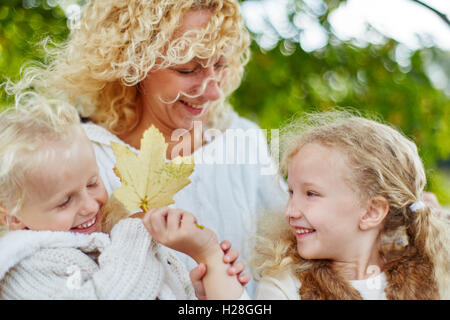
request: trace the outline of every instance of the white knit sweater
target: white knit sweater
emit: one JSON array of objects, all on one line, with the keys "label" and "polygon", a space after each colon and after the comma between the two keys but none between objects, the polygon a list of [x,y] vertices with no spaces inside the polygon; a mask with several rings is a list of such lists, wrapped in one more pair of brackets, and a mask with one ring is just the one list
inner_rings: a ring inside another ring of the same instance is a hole
[{"label": "white knit sweater", "polygon": [[[173,207],[180,208],[191,212],[196,216],[199,223],[208,227],[215,231],[220,241],[228,240],[232,243],[232,247],[240,252],[240,260],[248,263],[250,250],[249,245],[249,236],[255,233],[257,214],[265,210],[283,211],[288,198],[287,189],[284,182],[277,173],[277,169],[269,153],[266,139],[262,131],[256,124],[233,113],[231,117],[231,124],[224,134],[217,135],[215,139],[196,150],[193,155],[195,162],[195,169],[190,178],[191,183],[175,195]],[[111,141],[123,143],[119,138],[103,128],[91,123],[86,123],[83,127],[89,138],[93,142],[101,177],[109,193],[121,185],[120,181],[113,171],[116,159],[110,146]],[[184,262],[188,270],[196,266],[196,262],[186,255],[179,254],[180,259]],[[256,287],[253,280],[246,287],[251,297]],[[129,147],[136,152],[135,148]]]},{"label": "white knit sweater", "polygon": [[177,257],[166,248],[153,241],[140,219],[127,218],[118,222],[109,235],[102,233],[82,234],[69,232],[35,231],[28,230],[12,231],[0,238],[0,299],[169,299],[196,299],[187,271]]}]

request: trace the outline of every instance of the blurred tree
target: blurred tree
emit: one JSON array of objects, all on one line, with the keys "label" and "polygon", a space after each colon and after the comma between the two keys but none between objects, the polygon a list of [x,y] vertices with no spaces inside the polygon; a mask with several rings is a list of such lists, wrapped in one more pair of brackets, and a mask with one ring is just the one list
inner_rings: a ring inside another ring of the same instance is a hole
[{"label": "blurred tree", "polygon": [[[436,88],[428,76],[427,68],[433,66],[444,72],[450,77],[450,53],[434,47],[424,48],[411,53],[408,63],[399,63],[396,56],[404,49],[403,45],[380,34],[378,38],[384,38],[381,44],[364,44],[341,41],[333,33],[327,19],[331,11],[336,9],[341,1],[329,0],[322,2],[324,6],[319,10],[309,7],[310,1],[291,1],[294,5],[289,17],[290,25],[284,25],[285,34],[290,34],[289,38],[284,38],[279,30],[268,21],[268,25],[279,39],[274,49],[264,50],[258,44],[258,40],[262,38],[263,34],[254,34],[255,41],[252,45],[252,57],[247,67],[244,81],[232,98],[232,103],[237,111],[244,116],[254,120],[264,128],[280,127],[286,120],[298,113],[325,110],[335,107],[352,107],[391,123],[415,141],[427,169],[429,189],[437,194],[441,202],[450,204],[450,182],[437,167],[438,160],[450,159],[450,99],[444,90],[449,88]],[[326,33],[328,40],[326,46],[311,52],[306,52],[299,43],[301,31],[293,21],[297,13],[319,12],[317,18]],[[369,27],[368,32],[378,32],[374,29]]]},{"label": "blurred tree", "polygon": [[[275,45],[270,49],[260,47],[263,34],[253,33],[252,55],[241,86],[231,98],[231,102],[239,113],[259,123],[262,128],[277,128],[293,115],[307,111],[331,109],[336,106],[357,108],[364,113],[374,114],[398,127],[416,142],[427,169],[430,190],[436,193],[442,203],[450,204],[450,184],[438,168],[438,162],[450,158],[450,80],[445,87],[437,87],[429,78],[430,69],[437,70],[450,78],[450,53],[433,46],[407,53],[407,62],[398,61],[405,47],[392,39],[379,35],[382,40],[376,44],[341,41],[333,33],[327,17],[346,0],[289,0],[285,30],[279,30],[267,20]],[[44,55],[38,42],[49,36],[56,42],[63,40],[69,34],[64,12],[59,5],[69,0],[2,0],[0,7],[0,76],[17,79],[22,64],[31,59],[44,60]],[[307,52],[299,43],[303,29],[294,21],[299,14],[314,18],[326,34],[326,45],[319,49]],[[8,102],[4,94],[0,99],[0,107]],[[369,27],[367,33],[376,34],[376,30]],[[81,3],[85,0],[72,0]]]},{"label": "blurred tree", "polygon": [[[0,4],[0,81],[3,82],[6,78],[17,79],[20,69],[25,62],[32,60],[44,61],[44,54],[42,48],[39,44],[46,36],[50,36],[55,41],[60,41],[66,38],[68,30],[64,11],[60,8],[54,0],[2,0]],[[7,98],[1,90],[0,93],[0,107],[6,104]]]}]

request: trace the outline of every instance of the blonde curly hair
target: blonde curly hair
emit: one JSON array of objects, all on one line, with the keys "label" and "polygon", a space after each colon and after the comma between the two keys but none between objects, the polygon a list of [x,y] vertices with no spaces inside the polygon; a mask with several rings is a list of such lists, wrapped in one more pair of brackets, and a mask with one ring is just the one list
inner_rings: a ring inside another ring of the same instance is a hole
[{"label": "blonde curly hair", "polygon": [[[293,121],[284,128],[281,137],[282,158],[281,163],[281,171],[286,177],[290,160],[307,143],[318,143],[327,147],[338,148],[347,155],[354,174],[350,179],[362,199],[378,196],[383,196],[389,203],[389,211],[385,219],[383,228],[380,235],[379,248],[380,253],[386,260],[402,258],[402,254],[415,252],[428,258],[431,262],[441,298],[450,298],[450,275],[448,271],[450,264],[450,225],[448,220],[442,217],[429,206],[413,211],[410,206],[421,199],[426,183],[425,171],[415,144],[401,133],[388,125],[361,117],[355,111],[333,111],[321,113],[310,114]],[[259,220],[258,233],[255,241],[254,255],[250,264],[258,277],[267,274],[275,274],[283,270],[290,269],[299,274],[313,265],[311,261],[304,260],[298,255],[296,238],[281,213],[269,213]]]},{"label": "blonde curly hair", "polygon": [[[219,84],[223,93],[222,98],[212,104],[207,114],[206,125],[224,130],[224,115],[232,109],[225,99],[239,86],[243,74],[244,66],[248,62],[250,37],[243,20],[236,0],[91,0],[83,7],[80,20],[72,30],[66,42],[51,48],[47,47],[48,61],[46,67],[36,66],[25,69],[22,81],[14,86],[9,85],[8,89],[14,93],[31,87],[43,94],[62,97],[77,107],[81,115],[91,120],[118,135],[131,131],[139,122],[140,111],[136,102],[139,95],[138,85],[151,71],[189,62],[196,57],[210,65],[214,63],[214,59],[224,56],[227,61],[226,71]],[[190,10],[207,9],[213,13],[207,26],[200,30],[190,31],[178,37],[173,36],[184,14]]]}]

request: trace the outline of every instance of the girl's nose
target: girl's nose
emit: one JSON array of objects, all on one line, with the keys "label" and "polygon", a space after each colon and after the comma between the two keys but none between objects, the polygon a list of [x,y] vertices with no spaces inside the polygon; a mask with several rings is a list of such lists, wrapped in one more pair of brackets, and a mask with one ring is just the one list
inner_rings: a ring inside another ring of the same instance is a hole
[{"label": "girl's nose", "polygon": [[95,214],[96,214],[99,209],[99,204],[96,200],[95,198],[88,194],[87,193],[84,197],[82,207],[79,212],[81,216],[82,215],[89,216]]},{"label": "girl's nose", "polygon": [[288,202],[285,209],[285,216],[288,220],[292,218],[294,219],[298,219],[302,217],[303,215],[300,209],[300,208],[292,203],[292,201],[288,201]]}]

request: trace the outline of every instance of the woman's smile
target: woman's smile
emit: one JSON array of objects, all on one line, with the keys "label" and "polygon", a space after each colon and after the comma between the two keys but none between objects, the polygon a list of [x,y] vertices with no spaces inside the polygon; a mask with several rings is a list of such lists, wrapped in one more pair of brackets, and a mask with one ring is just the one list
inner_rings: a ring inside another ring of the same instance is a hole
[{"label": "woman's smile", "polygon": [[199,115],[207,109],[207,105],[206,103],[199,105],[187,102],[188,101],[183,100],[179,100],[179,101],[188,112],[194,115]]}]

